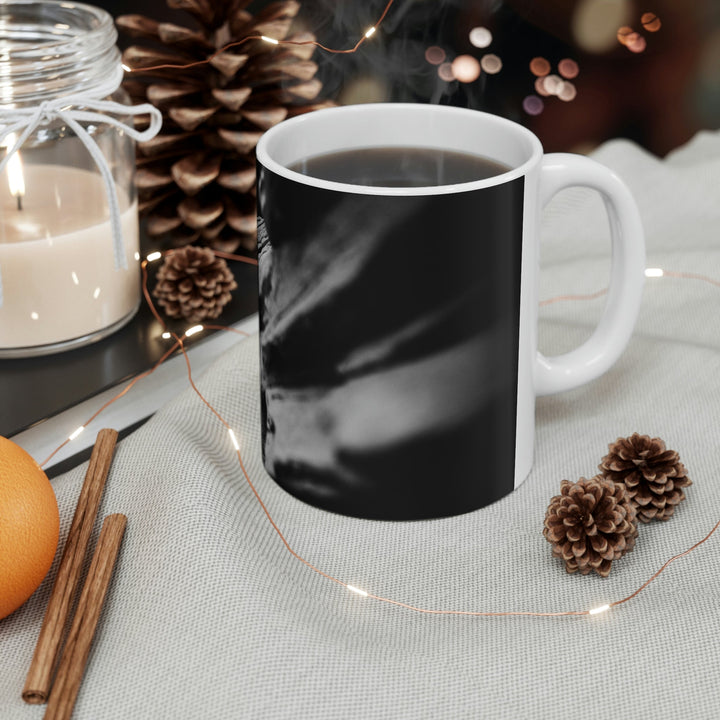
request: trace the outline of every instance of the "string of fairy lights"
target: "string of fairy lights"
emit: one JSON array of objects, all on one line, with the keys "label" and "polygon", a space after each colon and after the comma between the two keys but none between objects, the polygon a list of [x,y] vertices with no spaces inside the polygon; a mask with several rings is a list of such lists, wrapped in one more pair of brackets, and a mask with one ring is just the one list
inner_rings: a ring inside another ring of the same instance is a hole
[{"label": "string of fairy lights", "polygon": [[374,35],[378,28],[384,20],[395,0],[389,0],[375,24],[369,27],[352,47],[345,49],[330,48],[315,40],[303,40],[279,39],[260,34],[249,35],[235,41],[226,44],[202,60],[181,64],[175,64],[169,63],[132,68],[124,63],[122,67],[128,73],[139,71],[147,72],[170,69],[183,70],[212,63],[213,59],[231,49],[236,48],[248,42],[259,40],[272,45],[305,46],[313,46],[332,54],[354,54],[370,38]]},{"label": "string of fairy lights", "polygon": [[[522,110],[532,117],[542,113],[549,98],[554,97],[569,103],[577,97],[578,90],[574,81],[581,72],[577,61],[571,58],[564,58],[558,61],[555,73],[547,58],[537,56],[528,63],[534,89],[522,99]],[[123,63],[122,68],[129,74],[136,72],[148,73],[160,70],[184,70],[209,64],[218,56],[251,41],[259,41],[278,46],[312,46],[331,54],[355,54],[378,30],[396,0],[388,0],[378,20],[366,29],[353,46],[343,49],[331,48],[316,40],[279,39],[262,34],[252,34],[224,45],[203,59],[187,63],[167,63],[132,67]],[[618,43],[634,54],[643,53],[647,47],[646,33],[657,33],[662,27],[661,19],[653,12],[644,12],[640,18],[640,30],[625,24],[618,27],[612,13],[605,15],[606,19],[602,27],[585,28],[581,25],[575,26],[575,40],[581,48],[595,52],[608,40]],[[443,47],[432,45],[425,50],[424,57],[430,65],[436,66],[438,78],[447,83],[455,81],[465,84],[475,83],[483,73],[488,76],[497,75],[503,68],[503,59],[495,52],[485,52],[479,60],[473,55],[464,52],[451,59]],[[468,34],[470,44],[480,50],[489,50],[494,40],[491,30],[483,25],[471,29]],[[588,14],[596,17],[591,6],[599,0],[580,0],[574,15]],[[617,5],[622,10],[625,6],[622,0]]]},{"label": "string of fairy lights", "polygon": [[[175,340],[171,346],[149,370],[137,376],[79,427],[39,465],[44,466],[62,448],[81,434],[87,426],[101,414],[106,408],[126,394],[141,380],[151,375],[162,363],[179,350],[184,357],[189,384],[200,400],[225,428],[238,461],[244,480],[258,503],[266,519],[286,549],[295,559],[320,576],[344,588],[349,592],[358,596],[415,612],[432,615],[454,615],[484,617],[522,616],[533,617],[594,616],[619,606],[633,599],[651,584],[675,561],[690,554],[713,536],[720,526],[720,519],[706,535],[689,548],[667,559],[657,571],[635,590],[623,598],[587,609],[547,612],[524,610],[484,611],[426,608],[373,593],[342,580],[314,565],[293,548],[274,519],[262,498],[245,465],[241,445],[232,426],[201,392],[193,379],[191,363],[185,345],[185,339],[205,330],[215,330],[235,332],[246,337],[248,333],[224,325],[193,325],[182,334],[171,331],[156,307],[148,288],[148,265],[176,251],[169,250],[164,252],[156,251],[150,254],[141,262],[142,280],[142,292],[151,312],[163,329],[161,337]],[[667,270],[662,268],[647,268],[644,275],[648,278],[673,278],[704,282],[720,288],[720,282],[702,274]],[[608,291],[602,290],[597,292],[581,295],[566,295],[550,298],[539,304],[546,305],[561,301],[596,299]],[[227,259],[256,265],[257,261],[251,258],[214,250],[217,256]]]},{"label": "string of fairy lights", "polygon": [[[234,429],[202,393],[194,382],[190,360],[185,345],[186,339],[205,330],[220,330],[248,334],[228,326],[200,324],[191,326],[181,335],[170,330],[155,306],[148,288],[148,265],[175,251],[152,252],[141,262],[143,295],[152,313],[163,329],[162,338],[174,340],[172,344],[150,369],[134,378],[116,395],[105,403],[84,423],[71,433],[40,465],[45,466],[57,452],[75,439],[109,406],[128,393],[139,381],[152,375],[159,366],[178,351],[184,356],[189,384],[200,400],[226,429],[244,479],[272,528],[288,552],[309,569],[357,596],[423,614],[494,617],[509,616],[547,617],[594,616],[630,601],[650,585],[670,564],[692,552],[708,540],[720,528],[720,519],[705,536],[688,549],[671,557],[639,587],[623,598],[588,609],[547,612],[516,610],[495,612],[421,607],[373,593],[337,578],[314,565],[293,548],[273,518],[252,480],[244,462],[242,448]],[[548,60],[536,56],[530,64],[536,94],[527,96],[522,104],[525,112],[532,115],[542,111],[544,97],[555,96],[567,102],[574,98],[577,91],[572,81],[579,73],[577,62],[567,57],[560,61],[554,74]],[[263,35],[251,35],[224,46],[203,60],[185,64],[166,64],[133,68],[124,65],[125,72],[184,69],[209,63],[215,56],[249,41],[257,40],[276,45],[312,45],[332,54],[349,54],[355,52],[376,33],[395,1],[389,0],[377,21],[365,31],[352,47],[345,49],[332,49],[314,40],[282,40]],[[439,78],[472,83],[483,70],[487,74],[497,74],[502,68],[502,61],[495,53],[486,53],[479,61],[470,55],[458,56],[450,63],[443,48],[434,46],[427,49],[425,56],[427,62],[438,67]],[[649,278],[667,277],[701,281],[720,287],[720,282],[701,274],[670,271],[659,268],[647,268],[644,275]],[[617,30],[617,40],[634,53],[642,52],[646,45],[645,38],[627,25]],[[476,48],[488,48],[492,42],[492,33],[486,28],[478,27],[470,32],[470,41]],[[543,301],[541,305],[570,300],[589,300],[600,297],[608,291],[602,290],[591,294],[559,296]],[[641,19],[643,28],[648,32],[656,32],[661,26],[659,18],[652,13],[645,13]],[[215,251],[216,255],[230,260],[258,264],[251,258]]]}]

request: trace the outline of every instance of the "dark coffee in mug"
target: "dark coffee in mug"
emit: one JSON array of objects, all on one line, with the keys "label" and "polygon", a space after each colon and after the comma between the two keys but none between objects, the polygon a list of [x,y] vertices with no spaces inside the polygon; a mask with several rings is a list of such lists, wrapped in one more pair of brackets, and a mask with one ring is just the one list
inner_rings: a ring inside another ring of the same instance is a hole
[{"label": "dark coffee in mug", "polygon": [[289,166],[291,170],[319,179],[357,185],[381,187],[424,187],[450,185],[486,179],[507,172],[510,168],[506,165],[486,157],[475,154],[451,151],[439,148],[409,147],[371,147],[315,155],[301,160]]}]

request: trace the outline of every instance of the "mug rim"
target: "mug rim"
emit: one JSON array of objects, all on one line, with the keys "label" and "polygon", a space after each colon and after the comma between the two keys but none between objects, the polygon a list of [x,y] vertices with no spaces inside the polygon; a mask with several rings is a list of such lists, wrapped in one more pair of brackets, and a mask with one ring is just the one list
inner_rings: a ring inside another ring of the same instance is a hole
[{"label": "mug rim", "polygon": [[[418,196],[441,195],[472,191],[506,183],[527,174],[531,168],[540,162],[544,152],[540,141],[535,134],[520,124],[500,116],[468,108],[417,103],[398,103],[384,102],[331,107],[315,110],[283,121],[266,131],[261,137],[256,148],[256,160],[268,170],[289,180],[317,188],[356,194],[392,196]],[[531,154],[524,162],[502,173],[483,179],[445,185],[394,187],[362,185],[326,180],[301,173],[290,169],[272,157],[269,146],[280,135],[292,131],[297,127],[317,122],[317,118],[333,114],[359,115],[363,113],[374,114],[390,110],[410,113],[417,112],[449,115],[453,114],[474,115],[480,122],[493,124],[507,132],[515,133],[529,143]]]}]

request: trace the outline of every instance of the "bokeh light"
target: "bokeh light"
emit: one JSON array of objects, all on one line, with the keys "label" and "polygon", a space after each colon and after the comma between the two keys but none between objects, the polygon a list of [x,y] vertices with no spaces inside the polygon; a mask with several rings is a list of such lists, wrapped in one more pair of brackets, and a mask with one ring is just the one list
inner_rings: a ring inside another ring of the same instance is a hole
[{"label": "bokeh light", "polygon": [[573,59],[565,58],[558,63],[558,70],[560,75],[564,78],[569,79],[573,79],[577,77],[579,73],[579,66]]},{"label": "bokeh light", "polygon": [[659,18],[655,13],[651,12],[647,12],[642,15],[641,20],[644,29],[649,32],[657,32],[661,28],[662,24]]},{"label": "bokeh light", "polygon": [[571,31],[577,45],[587,52],[601,54],[610,51],[614,46],[616,41],[618,28],[627,24],[633,13],[632,3],[628,0],[578,0],[575,6],[571,20]]},{"label": "bokeh light", "polygon": [[492,33],[486,27],[474,27],[469,34],[469,40],[472,45],[478,48],[486,48],[492,43]]},{"label": "bokeh light", "polygon": [[476,58],[470,55],[465,54],[459,56],[454,59],[451,65],[451,71],[454,78],[464,83],[470,83],[476,81],[481,72],[481,68],[480,64]]},{"label": "bokeh light", "polygon": [[625,45],[630,37],[638,34],[629,26],[621,26],[618,30],[616,35],[617,39],[621,44]]},{"label": "bokeh light", "polygon": [[575,86],[572,82],[568,81],[564,81],[562,85],[557,94],[560,100],[567,102],[574,100],[577,95],[577,90]]},{"label": "bokeh light", "polygon": [[425,54],[425,58],[428,63],[435,65],[439,65],[445,61],[446,57],[446,53],[444,49],[440,47],[436,46],[431,46],[426,49]]},{"label": "bokeh light", "polygon": [[529,95],[524,98],[522,105],[524,110],[527,114],[535,116],[541,114],[544,108],[544,103],[542,99],[535,95]]},{"label": "bokeh light", "polygon": [[549,92],[545,90],[544,83],[545,79],[544,77],[540,77],[535,79],[535,85],[534,83],[536,93],[541,96],[546,97],[550,96]]},{"label": "bokeh light", "polygon": [[530,65],[530,69],[533,74],[538,77],[542,77],[546,75],[550,72],[551,68],[550,64],[548,60],[542,57],[536,57],[531,60]]},{"label": "bokeh light", "polygon": [[496,74],[501,71],[503,64],[501,58],[494,54],[490,53],[483,56],[480,62],[483,71],[484,71],[488,74]]},{"label": "bokeh light", "polygon": [[642,36],[638,32],[633,31],[623,36],[622,42],[626,47],[631,48],[631,46],[636,45],[642,40]]},{"label": "bokeh light", "polygon": [[543,86],[546,92],[550,95],[557,95],[562,90],[563,80],[559,76],[555,74],[551,74],[543,78]]},{"label": "bokeh light", "polygon": [[634,37],[626,42],[626,47],[634,53],[642,53],[646,48],[647,44],[645,38],[637,33],[636,32]]},{"label": "bokeh light", "polygon": [[452,67],[452,64],[448,62],[444,62],[438,66],[438,74],[441,79],[447,82],[452,82],[455,78]]}]

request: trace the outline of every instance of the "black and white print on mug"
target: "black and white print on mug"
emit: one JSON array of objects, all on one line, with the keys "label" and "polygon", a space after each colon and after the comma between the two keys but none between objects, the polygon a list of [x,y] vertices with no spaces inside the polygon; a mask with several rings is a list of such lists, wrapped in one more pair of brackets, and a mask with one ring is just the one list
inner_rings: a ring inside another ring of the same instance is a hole
[{"label": "black and white print on mug", "polygon": [[[533,135],[512,123],[469,110],[406,105],[376,105],[315,112],[282,124],[267,133],[258,148],[258,243],[260,307],[262,445],[265,468],[278,484],[297,497],[325,509],[365,518],[416,519],[453,515],[483,507],[509,494],[528,474],[532,460],[534,398],[535,276],[541,148]],[[292,163],[319,152],[403,144],[475,152],[506,164],[510,171],[476,182],[430,187],[369,187],[321,180],[287,169]]]}]

